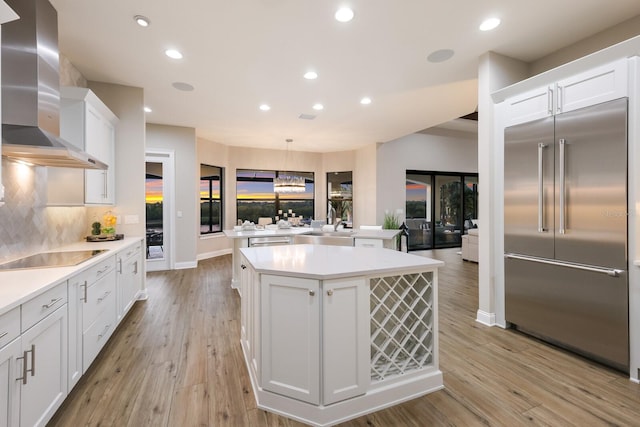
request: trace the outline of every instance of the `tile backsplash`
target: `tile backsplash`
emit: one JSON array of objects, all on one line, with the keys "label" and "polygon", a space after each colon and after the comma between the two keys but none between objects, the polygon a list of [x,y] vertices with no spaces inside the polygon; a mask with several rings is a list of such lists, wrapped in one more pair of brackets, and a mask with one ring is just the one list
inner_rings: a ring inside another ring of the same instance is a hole
[{"label": "tile backsplash", "polygon": [[8,261],[38,252],[50,250],[60,246],[77,242],[83,239],[88,233],[89,226],[86,207],[46,207],[47,188],[46,190],[47,170],[43,167],[28,166],[2,158],[2,182],[5,187],[5,205],[0,208],[0,263]]}]

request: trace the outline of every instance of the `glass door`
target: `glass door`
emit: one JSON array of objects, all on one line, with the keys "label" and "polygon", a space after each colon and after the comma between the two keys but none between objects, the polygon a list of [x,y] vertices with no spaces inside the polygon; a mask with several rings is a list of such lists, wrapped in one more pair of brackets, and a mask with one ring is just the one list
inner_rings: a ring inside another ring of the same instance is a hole
[{"label": "glass door", "polygon": [[409,230],[408,249],[413,250],[435,249],[439,248],[460,247],[462,242],[462,235],[477,224],[478,200],[478,176],[474,174],[407,171],[406,176],[406,224]]},{"label": "glass door", "polygon": [[170,209],[171,205],[172,169],[172,158],[167,154],[147,153],[146,160],[145,197],[146,209],[146,249],[147,271],[170,270],[172,265],[171,224]]}]

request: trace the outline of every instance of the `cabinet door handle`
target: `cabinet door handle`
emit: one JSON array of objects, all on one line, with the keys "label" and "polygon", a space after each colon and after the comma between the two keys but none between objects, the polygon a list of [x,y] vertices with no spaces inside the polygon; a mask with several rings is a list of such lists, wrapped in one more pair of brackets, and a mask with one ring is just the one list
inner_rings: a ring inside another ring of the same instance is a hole
[{"label": "cabinet door handle", "polygon": [[106,291],[108,292],[105,292],[103,296],[98,298],[97,302],[99,303],[106,299],[109,295],[110,295],[111,291]]},{"label": "cabinet door handle", "polygon": [[109,323],[108,325],[106,325],[103,331],[98,335],[98,339],[101,339],[107,332],[111,326]]},{"label": "cabinet door handle", "polygon": [[328,296],[332,296],[334,292],[333,289],[329,289],[327,292],[327,294]]},{"label": "cabinet door handle", "polygon": [[247,265],[242,264],[241,263],[241,268],[244,269],[248,268],[245,266]]},{"label": "cabinet door handle", "polygon": [[105,268],[101,270],[98,270],[97,272],[97,276],[99,276],[103,274],[109,270],[109,266],[105,266]]},{"label": "cabinet door handle", "polygon": [[563,107],[562,102],[563,93],[562,88],[563,90],[562,86],[558,86],[557,89],[557,97],[556,101],[557,103],[556,108],[556,112],[558,113],[562,112]]},{"label": "cabinet door handle", "polygon": [[315,296],[315,291],[313,289],[309,289],[309,295],[311,296]]},{"label": "cabinet door handle", "polygon": [[103,196],[106,200],[108,196],[108,195],[107,174],[107,170],[103,171]]},{"label": "cabinet door handle", "polygon": [[553,89],[550,87],[548,87],[548,94],[547,92],[548,100],[548,113],[549,115],[553,114]]},{"label": "cabinet door handle", "polygon": [[121,274],[122,274],[122,258],[118,259],[118,273]]},{"label": "cabinet door handle", "polygon": [[54,306],[60,301],[63,299],[61,298],[56,298],[58,299],[53,299],[47,304],[43,304],[42,307],[44,309],[49,309]]},{"label": "cabinet door handle", "polygon": [[86,280],[85,280],[83,285],[80,286],[83,287],[83,298],[81,298],[81,301],[84,301],[82,302],[87,303],[87,292],[88,284]]},{"label": "cabinet door handle", "polygon": [[134,274],[138,274],[138,261],[136,260],[134,264]]},{"label": "cabinet door handle", "polygon": [[7,334],[8,335],[9,332],[5,332],[0,334],[0,339],[4,338]]},{"label": "cabinet door handle", "polygon": [[[33,377],[35,374],[35,344],[32,343],[31,350],[27,350],[23,352],[23,357],[17,357],[16,360],[22,359],[23,363],[22,370],[22,377],[16,378],[16,380],[22,381],[22,384],[25,385],[27,384],[27,379],[29,371]],[[28,369],[28,362],[27,356],[30,351],[31,353],[31,369]]]}]

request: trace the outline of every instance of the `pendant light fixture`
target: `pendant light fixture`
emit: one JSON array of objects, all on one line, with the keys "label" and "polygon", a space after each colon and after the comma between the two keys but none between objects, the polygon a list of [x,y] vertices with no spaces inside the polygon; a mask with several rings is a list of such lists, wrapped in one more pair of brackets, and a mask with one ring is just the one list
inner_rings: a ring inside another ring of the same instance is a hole
[{"label": "pendant light fixture", "polygon": [[[305,181],[304,177],[294,175],[284,171],[278,173],[278,176],[274,180],[273,185],[275,193],[300,193],[305,191]],[[291,139],[286,139],[287,147],[286,145],[285,162],[285,167],[286,169],[289,152],[289,143],[294,141]]]}]

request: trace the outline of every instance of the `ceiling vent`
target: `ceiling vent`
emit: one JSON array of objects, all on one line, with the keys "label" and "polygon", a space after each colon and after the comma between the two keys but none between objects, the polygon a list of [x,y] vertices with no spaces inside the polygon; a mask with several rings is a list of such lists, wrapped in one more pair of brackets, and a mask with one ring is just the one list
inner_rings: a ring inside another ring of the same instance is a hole
[{"label": "ceiling vent", "polygon": [[310,120],[312,120],[316,118],[316,115],[309,114],[305,114],[303,113],[298,116],[299,119]]}]

